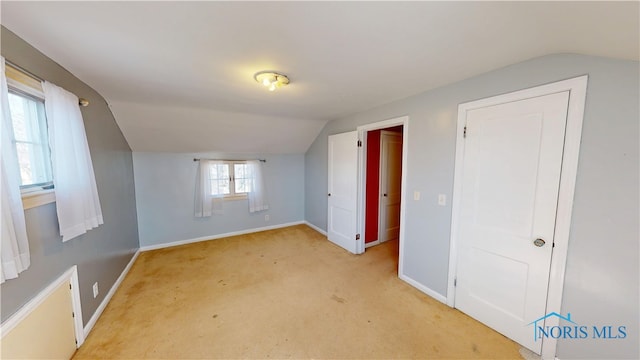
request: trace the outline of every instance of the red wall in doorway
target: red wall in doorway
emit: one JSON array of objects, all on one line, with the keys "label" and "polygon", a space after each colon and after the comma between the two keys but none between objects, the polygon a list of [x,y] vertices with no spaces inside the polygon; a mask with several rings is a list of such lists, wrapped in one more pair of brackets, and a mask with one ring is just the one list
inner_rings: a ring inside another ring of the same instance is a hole
[{"label": "red wall in doorway", "polygon": [[380,139],[381,130],[367,132],[366,176],[366,188],[365,231],[365,243],[369,243],[378,239],[378,223],[379,195]]}]

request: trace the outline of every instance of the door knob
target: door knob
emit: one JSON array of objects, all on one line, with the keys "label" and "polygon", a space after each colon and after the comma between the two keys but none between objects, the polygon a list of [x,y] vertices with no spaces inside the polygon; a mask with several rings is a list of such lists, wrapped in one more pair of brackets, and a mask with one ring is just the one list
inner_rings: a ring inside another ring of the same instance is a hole
[{"label": "door knob", "polygon": [[387,194],[385,193],[382,195],[385,197],[387,197]]},{"label": "door knob", "polygon": [[544,246],[546,242],[545,241],[545,240],[539,238],[533,241],[533,242],[535,246],[540,247]]}]

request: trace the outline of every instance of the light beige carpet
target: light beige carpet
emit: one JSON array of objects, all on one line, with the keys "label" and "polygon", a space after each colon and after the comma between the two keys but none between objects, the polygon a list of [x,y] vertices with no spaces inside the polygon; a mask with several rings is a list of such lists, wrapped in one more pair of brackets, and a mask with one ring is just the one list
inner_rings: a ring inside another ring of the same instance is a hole
[{"label": "light beige carpet", "polygon": [[362,255],[351,255],[305,225],[215,240],[142,253],[85,342],[75,355],[76,359],[200,358],[255,359],[278,358],[316,359],[481,358],[520,358],[517,344],[458,311],[450,308],[415,289],[397,278],[398,242],[390,242],[370,248]]}]

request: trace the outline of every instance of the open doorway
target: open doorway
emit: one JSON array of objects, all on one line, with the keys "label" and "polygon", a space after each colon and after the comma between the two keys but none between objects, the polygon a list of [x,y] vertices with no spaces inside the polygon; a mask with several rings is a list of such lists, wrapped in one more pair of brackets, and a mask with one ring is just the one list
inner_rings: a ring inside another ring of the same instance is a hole
[{"label": "open doorway", "polygon": [[[328,136],[328,146],[327,223],[327,236],[328,240],[354,254],[360,254],[365,252],[365,220],[366,198],[365,194],[366,182],[366,165],[367,133],[371,131],[391,128],[401,126],[402,140],[399,153],[402,159],[399,166],[400,178],[398,204],[390,204],[400,209],[400,216],[395,218],[397,226],[392,226],[392,230],[397,233],[398,265],[400,271],[403,265],[404,231],[404,218],[406,211],[406,201],[400,201],[407,198],[406,192],[407,156],[408,143],[407,139],[409,119],[408,115],[397,118],[359,126],[356,131],[346,132]],[[402,279],[402,270],[398,274]]]},{"label": "open doorway", "polygon": [[366,139],[365,160],[366,165],[365,178],[365,203],[364,236],[366,248],[390,241],[398,241],[400,231],[400,222],[402,170],[403,125],[373,130],[365,132]]}]

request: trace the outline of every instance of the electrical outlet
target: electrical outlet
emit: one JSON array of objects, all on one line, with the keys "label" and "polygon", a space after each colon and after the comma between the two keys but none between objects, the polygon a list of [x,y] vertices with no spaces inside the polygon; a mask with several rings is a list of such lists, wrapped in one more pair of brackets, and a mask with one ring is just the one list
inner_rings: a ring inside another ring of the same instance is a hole
[{"label": "electrical outlet", "polygon": [[271,221],[270,220],[270,215],[267,214],[263,217],[265,218],[265,222]]},{"label": "electrical outlet", "polygon": [[93,297],[95,298],[97,297],[99,293],[98,282],[97,282],[93,284]]},{"label": "electrical outlet", "polygon": [[438,199],[438,205],[442,206],[446,206],[446,195],[444,194],[439,194]]}]

